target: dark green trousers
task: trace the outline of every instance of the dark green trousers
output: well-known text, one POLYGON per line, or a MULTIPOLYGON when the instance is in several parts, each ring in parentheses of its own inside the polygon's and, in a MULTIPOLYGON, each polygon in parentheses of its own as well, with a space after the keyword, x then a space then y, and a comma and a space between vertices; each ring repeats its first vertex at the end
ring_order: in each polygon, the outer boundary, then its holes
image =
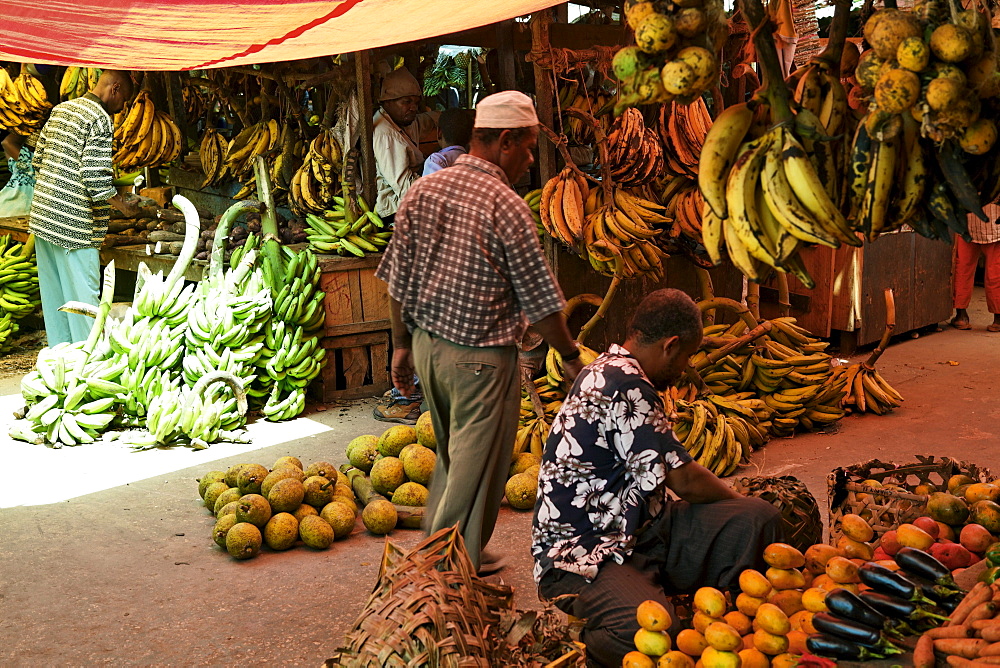
POLYGON ((473 564, 479 568, 480 554, 491 538, 504 493, 518 421, 520 402, 518 351, 515 346, 478 348, 458 345, 417 328, 413 334, 413 352, 415 365, 431 415, 437 442, 437 460, 429 490, 425 527, 429 534, 446 527, 458 525, 473 564))

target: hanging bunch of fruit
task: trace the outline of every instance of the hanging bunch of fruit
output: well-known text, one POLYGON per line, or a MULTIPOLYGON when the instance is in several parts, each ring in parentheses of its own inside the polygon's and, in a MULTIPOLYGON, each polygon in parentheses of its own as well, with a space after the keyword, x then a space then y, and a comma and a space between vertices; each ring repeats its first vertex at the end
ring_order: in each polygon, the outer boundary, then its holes
MULTIPOLYGON (((598 111, 603 110, 614 97, 602 87, 587 89, 576 83, 566 83, 558 89, 558 108, 562 110, 561 119, 564 132, 571 143, 582 145, 591 144, 594 140, 594 134, 591 126, 578 116, 571 113, 572 108, 589 114, 598 115, 598 111)), ((601 116, 602 120, 607 117, 601 116)))
POLYGON ((112 159, 121 171, 128 172, 147 167, 156 167, 176 161, 180 156, 185 146, 185 141, 179 128, 170 116, 164 112, 157 110, 147 91, 142 90, 131 104, 115 116, 114 146, 115 152, 112 159))
POLYGON ((199 152, 199 159, 205 178, 199 189, 203 189, 209 186, 219 185, 229 172, 224 159, 228 151, 228 143, 219 131, 209 127, 202 136, 199 152))
POLYGON ((699 159, 705 140, 713 121, 703 97, 699 97, 689 105, 683 105, 673 102, 661 106, 658 125, 659 138, 664 147, 665 171, 674 177, 683 177, 690 180, 697 180, 699 159))
POLYGON ((948 239, 951 231, 968 239, 966 211, 986 220, 980 202, 993 200, 1000 192, 996 183, 996 113, 993 101, 1000 93, 1000 74, 997 70, 997 51, 988 10, 961 10, 937 1, 924 3, 920 12, 885 8, 870 16, 863 31, 872 48, 861 55, 854 77, 871 98, 866 114, 855 134, 848 173, 851 186, 851 208, 855 228, 871 240, 906 224, 928 238, 948 239))
POLYGON ((335 253, 342 256, 352 255, 363 258, 366 253, 380 252, 387 246, 393 230, 386 229, 382 220, 367 204, 361 195, 346 200, 338 196, 333 197, 332 207, 322 212, 322 217, 311 213, 306 214, 307 228, 307 239, 312 249, 318 253, 335 253), (355 214, 356 209, 361 211, 361 215, 355 214))
POLYGON ((48 100, 45 88, 39 80, 25 71, 24 71, 13 81, 5 68, 0 67, 0 127, 26 137, 41 129, 52 105, 48 100))
POLYGON ((233 199, 245 199, 254 194, 254 167, 257 156, 265 156, 276 149, 281 137, 281 129, 277 121, 272 118, 246 127, 236 135, 229 144, 223 160, 223 168, 245 186, 235 195, 233 199))
POLYGON ((625 47, 617 52, 612 63, 615 75, 621 83, 615 114, 630 106, 676 100, 682 104, 689 104, 716 84, 720 72, 717 54, 727 34, 727 22, 722 2, 717 0, 694 3, 686 2, 627 0, 624 6, 625 16, 635 35, 635 46, 625 47))
POLYGON ((0 353, 8 352, 12 345, 12 339, 19 329, 18 321, 36 312, 41 304, 37 273, 37 265, 34 250, 34 235, 30 233, 27 242, 23 244, 12 240, 9 234, 0 236, 0 310, 3 314, 0 318, 0 353))
MULTIPOLYGON (((718 116, 707 135, 698 168, 698 182, 705 204, 702 219, 702 236, 707 253, 715 264, 721 263, 723 247, 734 265, 751 280, 760 281, 767 277, 772 269, 793 274, 807 287, 815 285, 797 252, 807 243, 822 244, 835 248, 843 244, 859 246, 861 242, 853 232, 812 160, 804 142, 816 135, 817 127, 803 108, 795 115, 789 100, 789 91, 781 77, 774 43, 767 34, 757 29, 754 35, 758 56, 765 75, 766 84, 750 102, 730 106, 718 116), (772 124, 755 122, 755 114, 769 114, 772 124)), ((747 2, 751 25, 760 25, 764 18, 760 7, 747 2)))
POLYGON ((344 166, 344 157, 339 144, 331 129, 325 127, 311 142, 304 160, 291 178, 289 191, 292 209, 299 213, 322 213, 331 206, 338 191, 336 180, 344 166))
POLYGON ((100 68, 86 68, 74 66, 69 66, 64 72, 60 85, 60 99, 65 100, 74 99, 82 96, 95 88, 102 72, 100 68))
POLYGON ((615 120, 607 137, 607 155, 610 174, 615 183, 623 187, 637 187, 650 183, 663 172, 664 165, 663 150, 659 138, 654 130, 645 126, 642 114, 636 109, 630 108, 615 120))

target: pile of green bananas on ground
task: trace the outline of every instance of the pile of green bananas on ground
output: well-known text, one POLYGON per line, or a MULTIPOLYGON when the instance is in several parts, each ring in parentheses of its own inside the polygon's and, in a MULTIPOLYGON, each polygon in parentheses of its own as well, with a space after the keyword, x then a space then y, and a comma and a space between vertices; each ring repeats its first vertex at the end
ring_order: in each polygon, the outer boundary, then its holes
POLYGON ((306 220, 309 226, 307 238, 311 248, 318 253, 335 253, 342 256, 351 255, 363 258, 367 252, 379 252, 387 245, 392 232, 384 229, 384 222, 367 204, 359 194, 354 200, 362 213, 359 217, 355 215, 353 206, 342 197, 333 197, 336 207, 324 211, 322 216, 311 213, 306 214, 306 220))
POLYGON ((35 312, 41 305, 38 283, 36 259, 34 253, 34 235, 29 235, 28 241, 23 244, 12 240, 9 235, 2 235, 0 239, 0 311, 3 315, 0 319, 0 354, 10 349, 10 340, 18 330, 17 321, 35 312))
POLYGON ((247 407, 246 395, 243 382, 232 374, 224 371, 214 371, 201 377, 193 388, 181 387, 165 391, 153 398, 149 406, 147 428, 154 438, 157 446, 184 442, 194 449, 204 449, 210 444, 219 440, 236 441, 246 440, 244 432, 232 431, 245 426, 247 407), (229 389, 228 393, 218 391, 220 385, 229 389), (236 402, 235 412, 230 409, 230 402, 236 402), (226 416, 234 412, 235 418, 226 416))

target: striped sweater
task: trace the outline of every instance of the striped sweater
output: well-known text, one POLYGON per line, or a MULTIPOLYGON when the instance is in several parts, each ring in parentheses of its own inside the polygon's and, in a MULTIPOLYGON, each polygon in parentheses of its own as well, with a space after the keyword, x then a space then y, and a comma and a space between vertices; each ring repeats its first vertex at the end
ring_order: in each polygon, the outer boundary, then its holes
POLYGON ((113 130, 111 118, 97 97, 89 93, 81 97, 59 104, 53 110, 41 133, 33 160, 36 176, 35 188, 29 216, 29 228, 37 237, 64 248, 76 249, 100 246, 106 234, 109 220, 108 200, 117 193, 112 183, 112 144, 113 130))

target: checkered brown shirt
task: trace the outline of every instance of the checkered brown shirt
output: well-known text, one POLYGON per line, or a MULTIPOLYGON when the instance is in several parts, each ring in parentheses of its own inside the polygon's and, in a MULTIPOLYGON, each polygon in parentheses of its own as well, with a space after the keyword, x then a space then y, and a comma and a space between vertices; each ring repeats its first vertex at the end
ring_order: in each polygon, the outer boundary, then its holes
POLYGON ((984 212, 989 220, 989 222, 984 222, 977 217, 971 214, 968 215, 969 228, 971 238, 974 243, 981 244, 990 244, 1000 241, 1000 224, 997 223, 1000 218, 1000 206, 993 203, 983 205, 984 212))
POLYGON ((478 347, 513 345, 520 340, 528 321, 533 323, 564 308, 566 302, 543 256, 533 218, 526 203, 516 194, 502 170, 493 163, 465 154, 452 166, 420 179, 406 192, 394 221, 395 231, 375 275, 388 284, 389 295, 400 303, 404 322, 411 331, 415 326, 459 345, 478 347))

